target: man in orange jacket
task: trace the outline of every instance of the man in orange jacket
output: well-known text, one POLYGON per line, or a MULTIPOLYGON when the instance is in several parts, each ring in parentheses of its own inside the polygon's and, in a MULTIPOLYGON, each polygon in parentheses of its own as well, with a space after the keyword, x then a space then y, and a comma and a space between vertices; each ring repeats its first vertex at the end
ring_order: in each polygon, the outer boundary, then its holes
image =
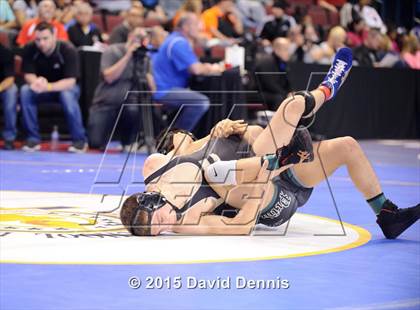
POLYGON ((31 41, 33 41, 35 37, 35 29, 37 25, 41 22, 46 22, 52 25, 57 39, 59 40, 66 41, 68 40, 68 35, 65 29, 63 24, 54 19, 55 15, 56 6, 53 0, 44 0, 39 3, 38 12, 38 17, 30 20, 25 23, 20 31, 16 41, 18 45, 22 47, 31 41))

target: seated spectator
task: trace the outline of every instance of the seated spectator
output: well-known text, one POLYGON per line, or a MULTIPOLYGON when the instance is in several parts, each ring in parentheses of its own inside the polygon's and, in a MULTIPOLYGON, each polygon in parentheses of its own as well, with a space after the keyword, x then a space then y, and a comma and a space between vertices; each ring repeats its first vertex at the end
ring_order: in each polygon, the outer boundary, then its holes
POLYGON ((157 88, 157 92, 154 95, 154 99, 159 102, 164 104, 168 109, 177 109, 183 107, 175 122, 174 127, 191 131, 209 108, 209 101, 206 96, 198 92, 188 89, 188 80, 192 74, 201 75, 206 74, 219 73, 222 71, 221 66, 204 63, 200 63, 195 54, 190 42, 197 38, 198 34, 198 17, 193 13, 186 13, 179 21, 175 31, 168 36, 153 59, 153 73, 157 88))
POLYGON ((47 22, 53 26, 53 30, 58 40, 68 41, 68 35, 65 29, 63 24, 54 19, 56 7, 54 1, 50 0, 43 0, 39 3, 38 12, 39 17, 30 20, 25 23, 20 31, 16 41, 21 47, 30 42, 34 40, 35 36, 35 30, 37 25, 42 22, 47 22))
POLYGON ((366 35, 367 32, 365 23, 363 19, 361 18, 355 18, 348 26, 346 45, 349 47, 353 48, 359 46, 363 44, 363 40, 366 35))
POLYGON ((419 42, 417 38, 414 34, 410 34, 405 37, 403 41, 403 45, 401 55, 403 59, 411 69, 420 69, 420 47, 419 42))
POLYGON ((324 38, 326 36, 325 27, 313 23, 313 19, 311 15, 307 14, 302 17, 300 24, 301 26, 302 24, 302 32, 309 26, 311 32, 313 28, 318 38, 318 40, 317 41, 313 41, 319 43, 320 38, 324 38))
MULTIPOLYGON (((303 61, 303 55, 304 54, 300 55, 299 48, 303 46, 305 42, 303 34, 303 27, 307 28, 306 27, 299 24, 297 24, 289 30, 288 37, 290 41, 290 46, 291 50, 295 55, 293 56, 294 60, 303 61)), ((272 51, 272 47, 270 44, 269 46, 265 46, 265 51, 269 53, 273 52, 272 51)))
POLYGON ((411 29, 410 34, 416 37, 419 43, 420 41, 420 25, 417 25, 415 26, 411 29))
POLYGON ((273 5, 272 10, 274 18, 273 20, 266 22, 260 35, 260 37, 263 41, 262 42, 264 46, 270 45, 273 40, 278 37, 287 37, 289 30, 296 25, 295 19, 291 16, 285 14, 285 11, 289 5, 285 0, 276 0, 273 5))
POLYGON ((122 24, 113 29, 110 36, 109 40, 109 44, 122 43, 126 43, 128 39, 128 34, 133 30, 138 27, 142 26, 144 19, 144 10, 142 6, 138 5, 139 6, 132 6, 127 13, 124 20, 122 24))
POLYGON ((367 35, 364 40, 362 45, 353 49, 353 61, 355 65, 370 67, 373 67, 375 63, 379 61, 378 51, 380 47, 381 41, 381 35, 378 29, 370 29, 367 35))
POLYGON ((349 1, 343 5, 340 11, 340 24, 343 28, 347 29, 349 24, 354 20, 352 19, 362 19, 360 15, 354 8, 354 4, 349 1))
POLYGON ((392 44, 392 48, 394 52, 400 53, 402 45, 402 35, 396 25, 390 24, 392 25, 388 25, 387 30, 387 35, 390 39, 392 44))
POLYGON ((310 24, 303 26, 302 30, 305 42, 315 43, 315 44, 319 43, 320 39, 318 34, 314 26, 315 25, 310 24))
POLYGON ((196 14, 199 22, 198 26, 199 30, 199 35, 197 39, 197 42, 193 42, 199 45, 205 46, 208 39, 208 37, 204 30, 204 21, 202 17, 202 11, 203 7, 202 0, 186 0, 183 4, 175 14, 173 18, 173 26, 174 28, 178 24, 179 20, 184 14, 189 12, 192 13, 196 14))
POLYGON ((346 27, 355 19, 364 19, 365 23, 368 28, 373 28, 380 29, 381 33, 386 33, 386 27, 377 11, 371 5, 371 0, 359 0, 357 4, 354 5, 350 3, 345 4, 340 12, 341 26, 346 27))
POLYGON ((379 61, 374 63, 374 67, 400 68, 404 68, 407 66, 402 59, 399 53, 393 51, 392 42, 390 38, 387 35, 381 34, 381 38, 379 47, 377 53, 379 61))
POLYGON ((12 6, 16 19, 16 26, 18 29, 22 28, 26 21, 27 21, 36 17, 38 12, 38 7, 37 0, 15 0, 13 3, 13 8, 12 6))
POLYGON ((275 111, 283 100, 287 97, 291 90, 291 87, 286 73, 289 59, 291 55, 290 50, 290 40, 286 38, 278 38, 273 41, 273 53, 269 55, 265 55, 260 59, 257 62, 255 70, 257 82, 265 102, 270 110, 275 111), (271 74, 264 74, 265 72, 274 72, 271 74), (263 74, 258 74, 259 71, 263 74))
POLYGON ((168 35, 168 32, 164 30, 165 29, 161 26, 153 26, 150 33, 150 45, 151 45, 153 49, 158 50, 165 40, 168 35))
POLYGON ((88 3, 80 3, 75 6, 75 17, 76 23, 68 28, 68 33, 70 40, 76 47, 83 46, 89 46, 93 45, 97 42, 103 42, 101 33, 99 29, 95 24, 91 22, 93 13, 92 9, 88 3))
POLYGON ((23 60, 22 69, 26 84, 23 85, 20 91, 21 106, 22 110, 24 128, 27 135, 27 139, 26 143, 22 149, 25 151, 36 151, 40 149, 40 138, 37 117, 37 104, 41 102, 59 101, 63 107, 72 139, 73 143, 68 149, 69 152, 84 152, 87 147, 85 133, 78 101, 80 92, 79 87, 76 83, 79 73, 77 52, 71 44, 62 41, 58 41, 55 35, 53 26, 45 22, 41 22, 34 28, 35 41, 25 46, 23 53, 23 60))
POLYGON ((370 5, 372 1, 370 0, 359 0, 359 2, 355 7, 355 8, 359 13, 361 17, 369 28, 375 28, 380 29, 381 33, 386 33, 386 27, 380 16, 376 10, 376 9, 371 6, 370 5))
POLYGON ((201 25, 202 23, 201 27, 204 27, 204 22, 201 16, 203 8, 203 5, 201 0, 185 0, 181 7, 177 10, 174 16, 172 21, 174 27, 178 24, 179 20, 184 13, 188 12, 195 13, 199 18, 201 25))
MULTIPOLYGON (((151 68, 149 58, 145 57, 145 68, 146 76, 140 76, 141 72, 137 73, 139 76, 134 76, 134 67, 138 67, 134 53, 141 45, 147 45, 148 42, 144 42, 146 35, 144 29, 137 27, 132 30, 129 34, 127 42, 123 43, 112 44, 106 48, 101 58, 101 70, 100 81, 95 91, 92 105, 89 111, 88 130, 89 141, 90 147, 94 148, 105 149, 106 145, 111 137, 110 136, 120 110, 128 91, 135 90, 134 84, 139 79, 146 81, 150 89, 154 90, 155 88, 152 76, 150 72, 151 68)), ((137 134, 139 130, 140 112, 140 107, 135 105, 129 105, 124 107, 118 123, 121 131, 121 141, 124 150, 129 149, 129 146, 135 142, 137 134)))
POLYGON ((148 19, 160 21, 158 22, 162 24, 166 23, 167 19, 165 12, 162 8, 159 3, 159 0, 140 0, 141 3, 145 10, 145 18, 148 19))
POLYGON ((232 0, 218 0, 215 5, 210 8, 206 10, 202 13, 202 17, 204 24, 204 31, 209 39, 214 38, 224 41, 231 41, 232 43, 234 37, 243 34, 243 28, 242 23, 236 13, 234 3, 232 0))
POLYGON ((12 150, 14 147, 13 142, 16 137, 16 125, 17 103, 17 88, 14 82, 14 56, 10 49, 7 48, 0 44, 0 98, 3 104, 4 122, 4 128, 3 132, 4 146, 4 150, 12 150))
POLYGON ((152 63, 154 58, 156 56, 158 52, 160 47, 166 39, 168 35, 168 32, 161 26, 154 26, 149 33, 150 42, 148 55, 150 58, 152 63))
MULTIPOLYGON (((294 41, 294 46, 292 45, 294 52, 294 60, 306 63, 313 63, 314 61, 312 54, 315 50, 319 49, 318 42, 319 44, 319 37, 313 25, 312 24, 308 24, 303 26, 303 35, 298 35, 294 41)), ((291 28, 291 33, 293 33, 293 30, 298 27, 291 28)))
POLYGON ((57 7, 55 17, 57 21, 61 22, 65 26, 74 19, 75 13, 75 6, 73 5, 83 1, 79 0, 75 0, 73 4, 73 0, 56 0, 57 7))
POLYGON ((331 29, 329 33, 326 41, 321 43, 318 48, 314 49, 310 52, 310 56, 315 63, 324 64, 331 64, 333 59, 336 52, 339 48, 343 47, 346 40, 346 32, 341 26, 336 26, 331 29))
POLYGON ((15 27, 16 25, 16 19, 13 11, 8 1, 2 0, 0 0, 0 30, 3 29, 11 29, 15 27))
POLYGON ((227 12, 226 13, 226 14, 219 19, 219 24, 218 28, 219 32, 229 39, 236 39, 240 37, 244 33, 243 26, 239 13, 237 13, 235 9, 232 6, 232 9, 227 12))

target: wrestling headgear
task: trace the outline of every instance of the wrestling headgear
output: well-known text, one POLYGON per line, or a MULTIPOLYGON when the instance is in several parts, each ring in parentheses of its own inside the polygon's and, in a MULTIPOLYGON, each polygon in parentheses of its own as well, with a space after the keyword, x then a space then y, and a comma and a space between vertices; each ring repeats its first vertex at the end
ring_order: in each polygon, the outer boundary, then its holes
POLYGON ((167 202, 176 213, 177 219, 178 221, 182 215, 181 211, 161 194, 157 192, 143 192, 136 195, 137 206, 135 207, 129 229, 133 235, 137 235, 135 229, 136 226, 146 226, 146 233, 142 235, 151 235, 151 225, 153 213, 164 206, 167 202), (142 211, 147 213, 147 219, 146 223, 138 223, 140 215, 142 211))

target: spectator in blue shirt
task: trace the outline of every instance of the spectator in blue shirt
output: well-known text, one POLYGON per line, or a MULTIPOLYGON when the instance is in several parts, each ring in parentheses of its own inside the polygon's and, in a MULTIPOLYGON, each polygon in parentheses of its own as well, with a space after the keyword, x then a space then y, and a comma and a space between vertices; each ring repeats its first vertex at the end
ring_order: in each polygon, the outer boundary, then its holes
POLYGON ((163 104, 169 109, 182 108, 180 113, 176 119, 173 127, 191 131, 209 108, 209 101, 206 96, 198 92, 188 89, 188 81, 191 74, 198 75, 220 73, 222 70, 220 66, 200 62, 194 53, 191 42, 198 37, 199 33, 198 25, 199 23, 198 17, 192 13, 185 13, 180 19, 174 32, 167 37, 159 49, 158 53, 153 58, 153 72, 157 90, 154 95, 154 99, 163 104))

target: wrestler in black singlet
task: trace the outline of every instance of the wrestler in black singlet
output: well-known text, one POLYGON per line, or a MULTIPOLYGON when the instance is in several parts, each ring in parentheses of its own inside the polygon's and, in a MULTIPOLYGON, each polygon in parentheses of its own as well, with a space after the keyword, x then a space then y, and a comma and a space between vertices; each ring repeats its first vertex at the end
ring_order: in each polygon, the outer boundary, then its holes
POLYGON ((193 164, 199 168, 202 175, 202 181, 199 188, 191 198, 180 209, 183 213, 203 199, 212 197, 216 199, 216 200, 220 198, 219 196, 206 181, 202 167, 203 162, 207 161, 211 164, 217 160, 221 160, 225 161, 251 157, 255 156, 251 146, 239 136, 233 135, 227 138, 217 138, 211 139, 199 150, 189 155, 177 156, 173 158, 166 164, 153 173, 144 180, 146 186, 152 181, 156 179, 177 165, 184 163, 189 163, 193 164))

